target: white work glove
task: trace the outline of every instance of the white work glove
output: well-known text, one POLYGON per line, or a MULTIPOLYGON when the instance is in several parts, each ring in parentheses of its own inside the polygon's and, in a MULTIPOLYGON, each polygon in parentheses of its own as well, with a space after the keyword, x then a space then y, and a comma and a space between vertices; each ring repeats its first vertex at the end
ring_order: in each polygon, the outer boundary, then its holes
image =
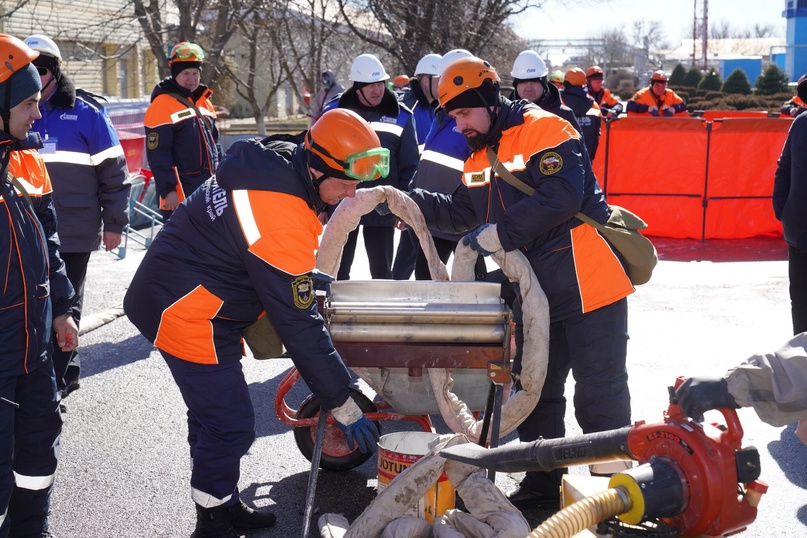
POLYGON ((361 410, 350 396, 342 406, 331 409, 331 413, 345 436, 348 446, 352 450, 357 446, 364 453, 375 452, 377 443, 379 438, 379 433, 375 424, 366 418, 361 410))
POLYGON ((484 256, 488 256, 503 248, 500 242, 497 231, 497 225, 493 224, 485 224, 480 226, 462 238, 464 245, 469 246, 478 253, 484 256))

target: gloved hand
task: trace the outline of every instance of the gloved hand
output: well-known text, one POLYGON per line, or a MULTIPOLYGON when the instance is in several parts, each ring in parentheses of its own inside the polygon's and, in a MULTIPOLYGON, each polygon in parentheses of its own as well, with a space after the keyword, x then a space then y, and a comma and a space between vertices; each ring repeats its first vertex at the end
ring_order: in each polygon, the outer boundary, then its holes
POLYGON ((488 256, 499 250, 502 250, 502 246, 498 237, 497 228, 496 224, 485 224, 480 226, 462 238, 464 245, 469 246, 475 251, 484 256, 488 256))
POLYGON ((379 438, 379 433, 375 424, 365 417, 363 413, 350 396, 342 406, 332 409, 331 413, 336 420, 338 425, 344 434, 349 448, 353 449, 357 446, 362 453, 375 452, 377 442, 379 438))
POLYGON ((726 378, 692 377, 687 379, 675 392, 675 397, 682 411, 688 416, 699 421, 703 421, 703 414, 706 410, 725 408, 740 408, 729 392, 726 378))
POLYGON ((326 273, 320 271, 315 268, 311 273, 312 278, 315 290, 323 291, 330 295, 330 285, 335 279, 334 277, 326 273))
POLYGON ((388 203, 386 202, 382 202, 375 207, 375 212, 381 216, 386 216, 391 214, 388 203))
POLYGON ((653 116, 657 117, 659 116, 659 112, 657 107, 653 106, 649 106, 648 109, 648 113, 649 113, 653 116))
POLYGON ((662 110, 663 115, 667 117, 671 117, 674 116, 675 112, 674 111, 671 107, 667 107, 662 110))

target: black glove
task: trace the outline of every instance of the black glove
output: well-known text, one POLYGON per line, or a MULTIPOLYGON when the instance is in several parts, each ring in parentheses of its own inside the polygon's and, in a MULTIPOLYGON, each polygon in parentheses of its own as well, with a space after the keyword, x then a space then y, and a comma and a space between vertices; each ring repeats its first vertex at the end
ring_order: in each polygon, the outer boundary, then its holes
POLYGON ((335 279, 334 277, 318 270, 314 269, 311 273, 312 278, 315 290, 324 291, 328 295, 330 295, 330 285, 335 279))
POLYGON ((675 112, 671 107, 667 107, 669 108, 666 108, 662 111, 663 115, 667 117, 671 117, 674 116, 675 112))
POLYGON ((698 421, 702 421, 704 412, 711 409, 734 408, 740 407, 728 391, 726 378, 690 377, 674 392, 677 402, 684 414, 698 421))

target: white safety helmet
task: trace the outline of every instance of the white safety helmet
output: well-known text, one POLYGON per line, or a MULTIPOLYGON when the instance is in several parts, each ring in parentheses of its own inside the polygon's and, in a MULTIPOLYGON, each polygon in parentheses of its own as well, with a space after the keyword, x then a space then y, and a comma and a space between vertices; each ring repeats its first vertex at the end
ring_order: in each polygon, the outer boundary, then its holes
POLYGON ((53 40, 45 35, 37 34, 27 37, 23 42, 30 48, 41 53, 46 53, 61 61, 62 57, 59 48, 53 40))
POLYGON ((437 75, 442 77, 442 74, 449 65, 455 61, 462 58, 471 57, 474 55, 468 51, 464 49, 453 49, 442 56, 438 67, 438 71, 437 75))
POLYGON ((442 56, 435 53, 430 53, 421 58, 416 67, 414 74, 415 76, 422 75, 438 76, 439 66, 442 56))
POLYGON ((548 73, 548 69, 542 58, 533 50, 525 50, 520 53, 514 62, 511 76, 516 79, 523 80, 527 80, 546 77, 548 73))
POLYGON ((373 83, 387 80, 390 78, 380 60, 374 54, 362 54, 355 59, 351 67, 350 73, 350 77, 353 82, 366 83, 373 83))

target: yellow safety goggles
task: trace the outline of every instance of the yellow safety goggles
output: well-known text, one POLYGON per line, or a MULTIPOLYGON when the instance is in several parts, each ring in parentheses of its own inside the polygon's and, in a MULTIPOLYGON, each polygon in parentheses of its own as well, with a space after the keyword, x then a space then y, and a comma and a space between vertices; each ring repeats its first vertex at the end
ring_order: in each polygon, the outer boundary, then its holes
POLYGON ((198 61, 204 61, 205 57, 205 53, 200 46, 194 43, 187 43, 177 48, 174 52, 174 57, 182 60, 186 60, 190 58, 194 58, 198 61))

